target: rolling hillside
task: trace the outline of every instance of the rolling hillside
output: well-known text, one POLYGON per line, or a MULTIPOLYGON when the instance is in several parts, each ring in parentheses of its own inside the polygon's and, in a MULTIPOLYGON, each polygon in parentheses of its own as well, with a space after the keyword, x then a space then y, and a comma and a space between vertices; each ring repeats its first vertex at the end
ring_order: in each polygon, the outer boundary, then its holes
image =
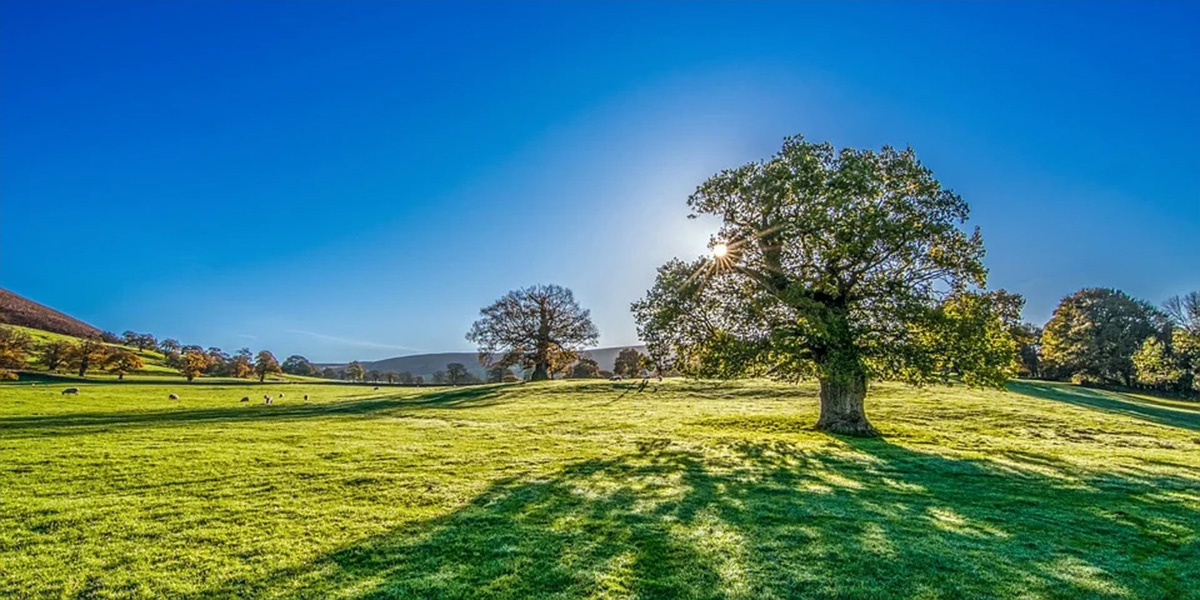
POLYGON ((0 287, 0 324, 8 324, 77 337, 88 337, 95 338, 101 336, 101 330, 89 324, 0 287))
MULTIPOLYGON (((486 369, 480 365, 475 352, 446 352, 395 357, 376 361, 359 361, 367 371, 376 370, 382 372, 407 372, 429 378, 436 371, 445 370, 447 363, 463 363, 471 373, 484 378, 486 369)), ((586 351, 586 355, 596 361, 603 370, 611 370, 620 351, 628 347, 632 347, 643 353, 647 350, 644 345, 634 345, 592 349, 586 351)), ((337 368, 344 367, 345 363, 320 365, 337 368)))

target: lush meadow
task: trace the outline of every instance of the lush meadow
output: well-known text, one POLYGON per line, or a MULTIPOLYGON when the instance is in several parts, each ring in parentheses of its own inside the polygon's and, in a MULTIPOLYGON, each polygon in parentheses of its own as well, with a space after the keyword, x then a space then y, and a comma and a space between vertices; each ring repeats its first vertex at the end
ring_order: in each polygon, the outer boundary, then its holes
POLYGON ((867 407, 882 439, 844 438, 817 432, 815 387, 755 382, 716 383, 669 380, 637 392, 637 384, 582 381, 457 388, 386 388, 298 383, 266 385, 82 384, 79 397, 60 396, 61 385, 0 384, 0 597, 157 598, 261 597, 354 598, 410 597, 715 598, 864 597, 940 598, 1028 597, 1200 598, 1200 414, 1194 404, 1139 398, 1057 384, 1014 382, 1007 392, 877 385, 867 407), (264 406, 262 393, 286 396, 264 406))

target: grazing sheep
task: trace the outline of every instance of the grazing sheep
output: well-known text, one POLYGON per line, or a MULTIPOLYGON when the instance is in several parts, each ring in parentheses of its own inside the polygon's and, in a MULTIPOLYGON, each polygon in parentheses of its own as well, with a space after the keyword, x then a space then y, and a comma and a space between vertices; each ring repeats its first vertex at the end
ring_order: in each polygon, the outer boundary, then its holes
POLYGON ((282 398, 286 395, 282 392, 277 395, 281 398, 282 398))
POLYGON ((375 386, 374 389, 374 390, 378 390, 380 389, 379 386, 375 386))
POLYGON ((273 398, 269 395, 265 395, 264 394, 265 404, 269 405, 273 403, 273 398))
POLYGON ((170 394, 169 395, 169 399, 172 400, 177 400, 180 398, 179 397, 177 394, 173 393, 170 394))
POLYGON ((309 396, 310 395, 306 394, 304 396, 304 401, 308 401, 309 400, 309 396))
POLYGON ((66 388, 62 391, 62 395, 76 395, 79 393, 79 389, 74 387, 66 388))
POLYGON ((615 375, 610 378, 610 381, 616 382, 621 381, 625 378, 624 377, 619 375, 615 375))
POLYGON ((250 400, 251 399, 247 396, 243 396, 240 401, 243 402, 249 402, 250 400))

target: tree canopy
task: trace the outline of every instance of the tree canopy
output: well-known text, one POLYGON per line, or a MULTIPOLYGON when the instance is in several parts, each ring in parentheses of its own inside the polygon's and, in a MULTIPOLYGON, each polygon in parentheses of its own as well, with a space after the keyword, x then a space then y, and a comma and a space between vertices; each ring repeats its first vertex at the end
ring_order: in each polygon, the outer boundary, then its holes
POLYGON ((719 172, 702 184, 686 201, 694 214, 716 216, 723 222, 708 256, 689 262, 674 259, 660 268, 654 286, 633 308, 639 332, 658 365, 688 374, 713 377, 767 376, 792 380, 814 376, 820 381, 821 413, 818 428, 841 433, 873 435, 862 405, 869 378, 888 377, 919 384, 956 378, 979 385, 1001 385, 1013 366, 1013 343, 1004 333, 998 298, 978 292, 986 282, 982 234, 963 230, 970 208, 960 196, 945 188, 909 149, 841 150, 792 136, 772 158, 719 172))
POLYGON ((510 292, 492 304, 480 310, 481 318, 474 323, 466 335, 468 340, 478 345, 480 362, 486 366, 499 365, 507 367, 517 365, 532 369, 531 381, 550 379, 551 373, 564 370, 577 359, 579 350, 598 341, 599 333, 590 318, 590 312, 580 307, 569 289, 554 285, 536 285, 510 292))
POLYGON ((1132 385, 1135 379, 1135 369, 1132 356, 1141 349, 1148 337, 1165 335, 1166 323, 1164 315, 1148 303, 1133 298, 1118 290, 1088 287, 1062 299, 1045 328, 1041 340, 1042 370, 1051 377, 1065 379, 1071 378, 1096 382, 1132 385))

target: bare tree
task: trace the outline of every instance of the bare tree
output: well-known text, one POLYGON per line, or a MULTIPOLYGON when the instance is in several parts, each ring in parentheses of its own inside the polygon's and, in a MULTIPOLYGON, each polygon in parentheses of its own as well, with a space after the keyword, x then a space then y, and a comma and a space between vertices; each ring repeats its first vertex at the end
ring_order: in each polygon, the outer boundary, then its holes
POLYGON ((548 380, 556 357, 568 353, 573 356, 585 346, 598 342, 598 331, 590 318, 590 312, 580 307, 569 289, 554 285, 536 285, 528 288, 513 291, 481 310, 481 318, 473 324, 465 338, 479 346, 479 360, 486 366, 498 365, 507 366, 519 365, 532 368, 531 381, 548 380))

